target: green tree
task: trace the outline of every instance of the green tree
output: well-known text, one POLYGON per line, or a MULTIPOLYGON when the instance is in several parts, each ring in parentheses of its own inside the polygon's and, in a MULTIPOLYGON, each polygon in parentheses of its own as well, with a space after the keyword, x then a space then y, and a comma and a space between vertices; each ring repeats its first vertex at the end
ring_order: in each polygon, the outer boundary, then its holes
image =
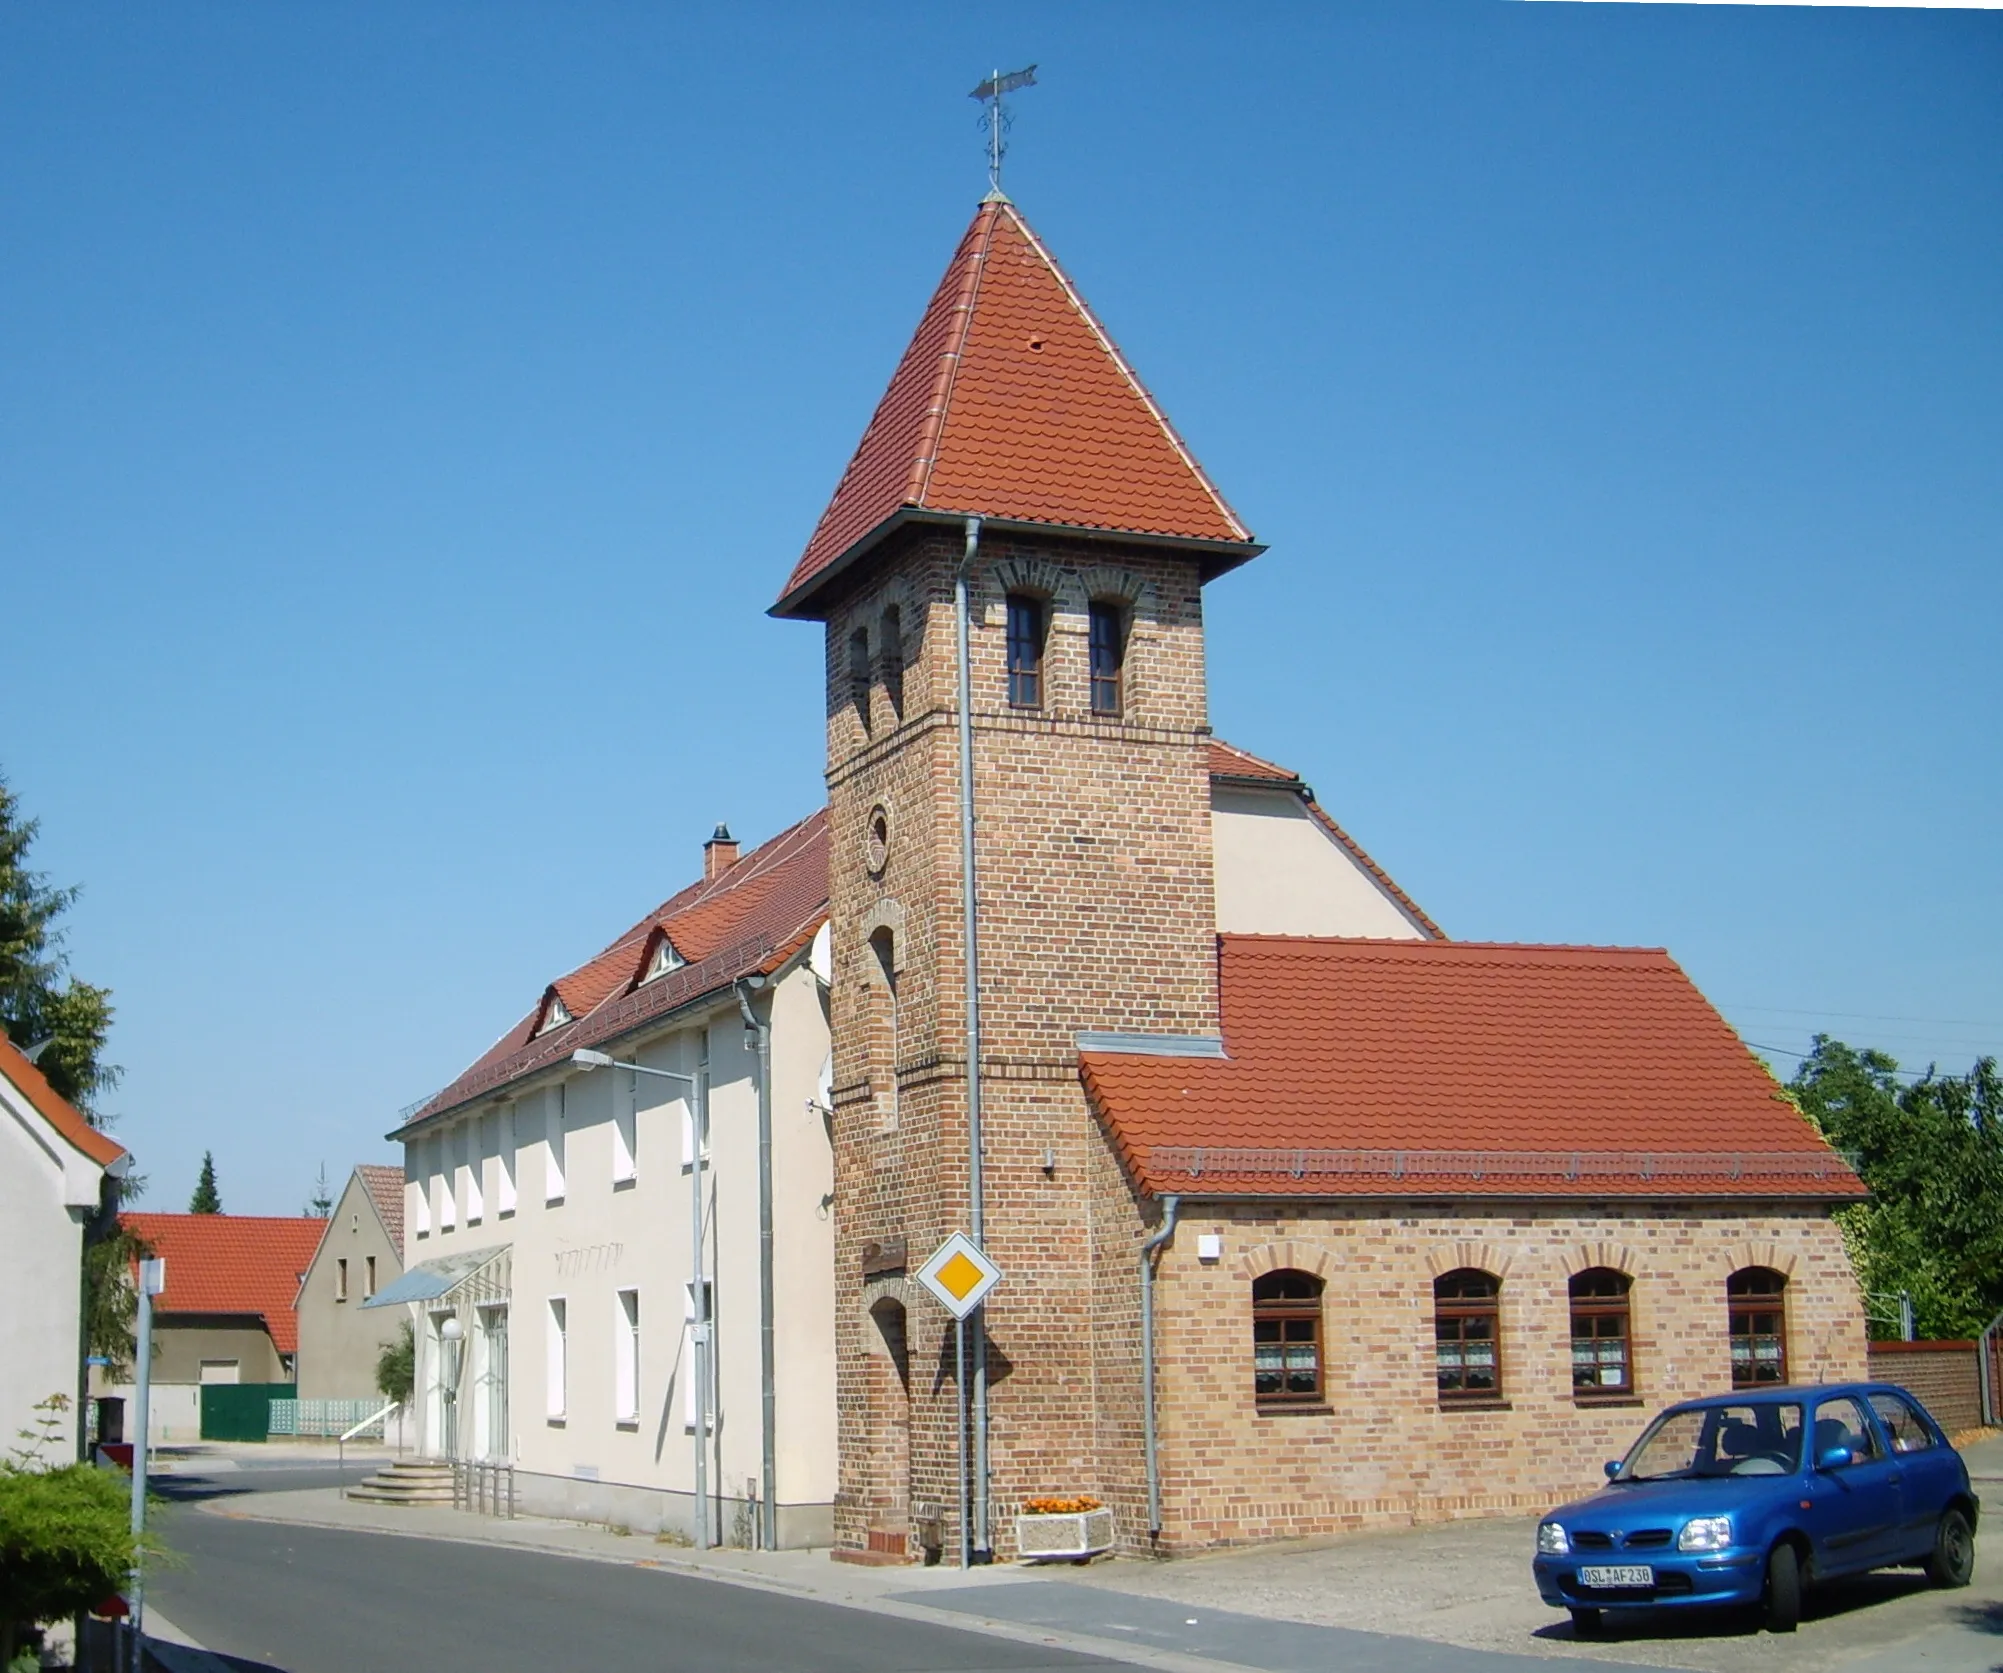
POLYGON ((383 1345, 376 1365, 376 1380, 379 1391, 387 1398, 407 1403, 413 1393, 415 1376, 415 1349, 414 1330, 410 1320, 402 1321, 397 1337, 383 1345))
POLYGON ((187 1211, 192 1214, 221 1214, 222 1208, 216 1178, 212 1152, 205 1151, 200 1174, 187 1211))
POLYGON ((109 990, 79 981, 69 971, 60 918, 78 899, 78 887, 57 888, 27 864, 39 823, 22 817, 18 799, 0 776, 0 1025, 22 1049, 40 1046, 36 1064, 54 1089, 96 1125, 103 1125, 98 1096, 118 1084, 120 1071, 102 1060, 113 1012, 109 990))
MULTIPOLYGON (((129 1489, 120 1475, 76 1462, 51 1469, 40 1462, 41 1439, 31 1430, 21 1433, 26 1446, 0 1465, 0 1669, 10 1666, 23 1631, 87 1610, 123 1588, 138 1549, 130 1529, 129 1489)), ((58 1394, 37 1409, 53 1415, 68 1408, 67 1398, 58 1394)))
MULTIPOLYGON (((1861 1284, 1880 1306, 1902 1290, 1912 1295, 1920 1337, 1951 1340, 1973 1336, 2003 1311, 2003 1081, 1994 1058, 1981 1058, 1966 1075, 1941 1077, 1931 1068, 1913 1084, 1902 1084, 1897 1061, 1881 1051, 1858 1049, 1819 1035, 1790 1086, 1797 1103, 1836 1148, 1853 1156, 1873 1199, 1839 1215, 1861 1284)), ((1874 1335, 1896 1334, 1889 1320, 1873 1318, 1874 1335)))

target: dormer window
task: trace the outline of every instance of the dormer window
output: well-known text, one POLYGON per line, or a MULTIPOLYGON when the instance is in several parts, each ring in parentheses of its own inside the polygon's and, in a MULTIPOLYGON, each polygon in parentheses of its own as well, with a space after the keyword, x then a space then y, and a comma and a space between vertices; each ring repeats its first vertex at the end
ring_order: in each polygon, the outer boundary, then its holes
POLYGON ((573 1019, 558 993, 552 992, 549 997, 542 1022, 536 1033, 541 1034, 570 1023, 573 1019))
POLYGON ((682 967, 686 961, 664 935, 658 943, 642 978, 642 983, 652 982, 682 967))

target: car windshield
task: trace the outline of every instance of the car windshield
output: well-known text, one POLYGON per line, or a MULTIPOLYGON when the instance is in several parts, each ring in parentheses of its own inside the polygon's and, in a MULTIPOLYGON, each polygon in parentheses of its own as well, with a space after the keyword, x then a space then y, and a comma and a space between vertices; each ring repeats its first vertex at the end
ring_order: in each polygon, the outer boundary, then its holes
POLYGON ((1804 1409, 1796 1403, 1764 1403, 1679 1409, 1659 1417, 1625 1459, 1616 1481, 1637 1482, 1674 1479, 1793 1474, 1800 1466, 1804 1409))

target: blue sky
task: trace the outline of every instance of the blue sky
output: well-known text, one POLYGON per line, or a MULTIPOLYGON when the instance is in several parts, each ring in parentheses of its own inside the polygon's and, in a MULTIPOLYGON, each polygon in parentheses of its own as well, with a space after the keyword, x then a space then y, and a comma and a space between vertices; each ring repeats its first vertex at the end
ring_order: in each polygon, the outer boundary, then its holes
POLYGON ((755 841, 821 798, 817 630, 765 618, 985 183, 970 87, 991 67, 1042 66, 1019 108, 1007 184, 1271 553, 1210 589, 1212 707, 1219 734, 1288 764, 1456 937, 1667 944, 1751 1040, 1799 1052, 1817 1027, 1954 1067, 2003 1044, 2003 894, 1997 868, 2003 500, 2003 15, 1975 13, 1506 4, 709 7, 464 3, 119 6, 18 0, 0 14, 0 576, 7 620, 0 767, 42 827, 39 864, 86 889, 70 937, 77 970, 116 989, 119 1129, 155 1182, 149 1206, 181 1207, 209 1147, 232 1210, 296 1212, 318 1167, 381 1157, 396 1109, 452 1077, 566 968, 688 877, 716 820, 755 841))

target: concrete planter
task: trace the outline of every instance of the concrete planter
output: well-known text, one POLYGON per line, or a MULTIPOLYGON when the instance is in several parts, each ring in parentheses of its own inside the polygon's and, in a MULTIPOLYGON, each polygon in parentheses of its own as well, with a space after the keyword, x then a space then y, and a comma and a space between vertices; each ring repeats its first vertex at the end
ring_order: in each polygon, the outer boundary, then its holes
POLYGON ((1020 1514, 1016 1519, 1017 1556, 1022 1560, 1072 1560, 1092 1556, 1110 1549, 1115 1541, 1114 1514, 1110 1507, 1090 1511, 1052 1514, 1020 1514))

